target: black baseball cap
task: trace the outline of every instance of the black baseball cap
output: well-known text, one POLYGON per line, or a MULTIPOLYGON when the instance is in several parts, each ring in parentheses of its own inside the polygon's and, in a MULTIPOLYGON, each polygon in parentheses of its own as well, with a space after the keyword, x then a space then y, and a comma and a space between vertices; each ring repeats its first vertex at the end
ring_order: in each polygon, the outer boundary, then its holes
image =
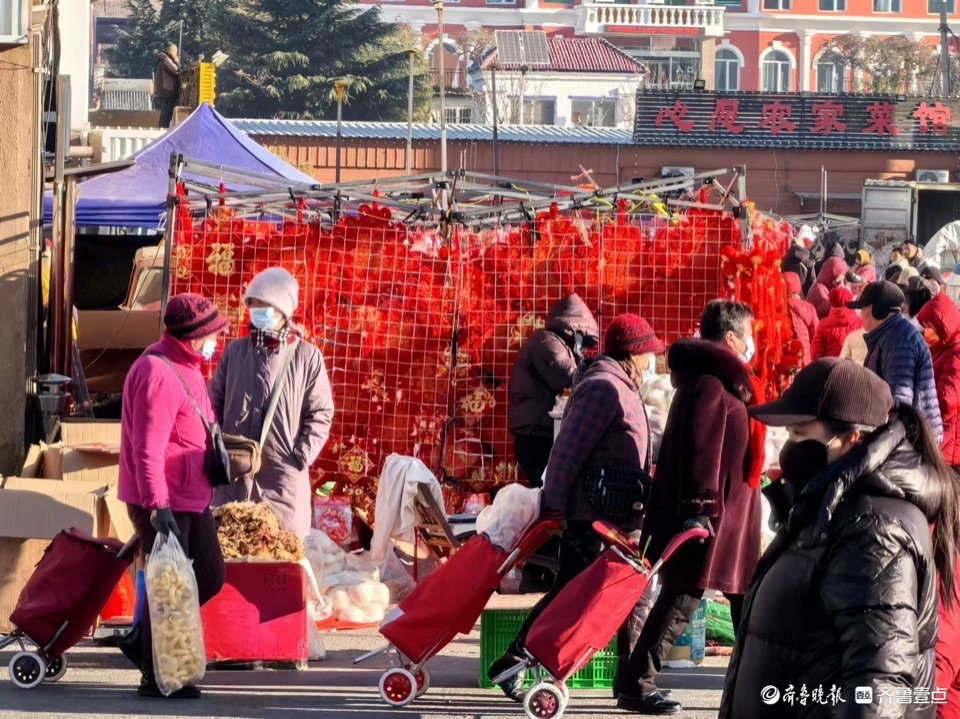
POLYGON ((906 298, 902 290, 894 283, 883 280, 868 284, 863 290, 859 298, 846 304, 849 309, 862 309, 868 307, 886 309, 892 312, 901 308, 906 298))
POLYGON ((924 265, 920 271, 920 275, 923 279, 930 280, 940 285, 944 285, 942 274, 939 268, 929 265, 924 265))
POLYGON ((875 373, 849 360, 834 358, 816 360, 800 371, 792 384, 779 399, 747 409, 749 415, 761 423, 772 426, 790 426, 818 420, 879 427, 886 424, 894 404, 889 385, 875 373))

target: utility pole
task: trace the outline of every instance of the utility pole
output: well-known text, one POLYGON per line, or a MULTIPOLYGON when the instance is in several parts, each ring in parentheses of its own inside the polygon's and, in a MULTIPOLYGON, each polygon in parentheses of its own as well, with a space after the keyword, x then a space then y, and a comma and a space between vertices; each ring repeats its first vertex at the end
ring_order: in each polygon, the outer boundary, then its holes
POLYGON ((341 180, 341 156, 342 134, 342 108, 346 83, 342 80, 338 80, 334 84, 336 94, 337 110, 336 142, 335 149, 335 183, 339 184, 341 180))
POLYGON ((491 87, 492 97, 491 104, 492 108, 493 138, 493 172, 494 176, 499 176, 499 164, 498 129, 499 125, 498 114, 498 106, 496 80, 496 74, 497 66, 494 64, 491 68, 491 87))
POLYGON ((412 173, 412 132, 414 101, 414 59, 415 51, 411 49, 408 53, 409 65, 408 88, 408 106, 407 133, 405 155, 405 175, 409 177, 412 173))
POLYGON ((952 93, 950 68, 951 62, 949 42, 949 29, 947 21, 947 0, 941 0, 940 7, 940 27, 941 57, 940 55, 941 67, 941 95, 948 98, 952 93))
POLYGON ((445 54, 443 18, 444 0, 433 0, 438 19, 438 42, 439 62, 438 66, 440 103, 440 139, 441 161, 441 172, 445 176, 448 170, 447 157, 447 139, 446 116, 445 87, 445 54))

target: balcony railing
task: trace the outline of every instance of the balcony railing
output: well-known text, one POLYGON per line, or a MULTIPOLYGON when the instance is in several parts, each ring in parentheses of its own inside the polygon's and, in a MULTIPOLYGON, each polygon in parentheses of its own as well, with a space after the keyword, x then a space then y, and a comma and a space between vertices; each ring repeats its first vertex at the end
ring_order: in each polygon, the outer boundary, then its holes
POLYGON ((710 5, 670 6, 655 4, 631 5, 588 2, 577 7, 578 15, 577 30, 579 34, 629 33, 644 34, 645 29, 658 34, 695 34, 712 37, 721 37, 724 32, 724 7, 710 5))
POLYGON ((466 70, 462 69, 444 69, 441 79, 441 74, 439 70, 431 70, 431 79, 432 85, 435 91, 439 91, 440 86, 442 81, 446 92, 457 93, 466 93, 470 90, 466 70))

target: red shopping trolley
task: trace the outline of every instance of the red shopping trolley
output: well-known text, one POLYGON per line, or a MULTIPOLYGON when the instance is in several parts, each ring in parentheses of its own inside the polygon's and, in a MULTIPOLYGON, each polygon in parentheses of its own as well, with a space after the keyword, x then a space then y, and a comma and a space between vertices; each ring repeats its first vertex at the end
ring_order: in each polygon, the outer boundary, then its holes
POLYGON ((54 682, 63 677, 67 669, 66 651, 87 635, 117 584, 135 557, 138 543, 135 538, 126 544, 114 539, 97 539, 74 528, 56 534, 21 592, 16 607, 9 617, 15 631, 0 638, 0 650, 17 643, 20 649, 9 662, 9 677, 15 686, 24 689, 35 688, 45 681, 54 682), (27 650, 27 643, 34 645, 36 650, 27 650))
POLYGON ((637 547, 618 529, 598 521, 593 526, 609 545, 608 549, 585 570, 564 587, 532 625, 526 639, 524 650, 527 658, 492 680, 495 685, 529 668, 537 672, 538 680, 525 692, 524 709, 529 719, 557 719, 562 716, 570 699, 565 681, 587 664, 597 651, 606 646, 630 613, 654 575, 680 546, 691 539, 703 539, 710 535, 707 529, 698 528, 690 529, 674 537, 654 565, 637 560, 637 547))
POLYGON ((421 583, 384 619, 379 632, 390 642, 386 646, 358 657, 354 665, 385 652, 392 653, 394 666, 383 673, 379 682, 380 696, 391 706, 404 706, 426 693, 431 679, 425 664, 458 635, 471 632, 490 597, 497 590, 504 575, 517 563, 539 548, 560 525, 554 521, 537 522, 525 532, 511 552, 495 547, 483 534, 473 537, 421 583))

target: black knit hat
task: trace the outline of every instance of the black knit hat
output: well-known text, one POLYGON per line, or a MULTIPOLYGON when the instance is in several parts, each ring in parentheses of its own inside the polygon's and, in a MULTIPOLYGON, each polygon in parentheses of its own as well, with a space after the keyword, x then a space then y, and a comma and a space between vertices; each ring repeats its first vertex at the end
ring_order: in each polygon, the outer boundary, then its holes
POLYGON ((774 426, 790 426, 816 420, 838 422, 876 427, 885 425, 894 404, 889 385, 873 372, 849 360, 829 358, 815 361, 799 372, 793 383, 779 399, 748 409, 749 415, 763 424, 774 426))
POLYGON ((887 316, 894 311, 899 310, 906 299, 902 290, 894 283, 881 280, 870 284, 865 287, 858 299, 847 303, 847 307, 851 309, 862 309, 868 307, 873 307, 873 316, 879 319, 887 316))

